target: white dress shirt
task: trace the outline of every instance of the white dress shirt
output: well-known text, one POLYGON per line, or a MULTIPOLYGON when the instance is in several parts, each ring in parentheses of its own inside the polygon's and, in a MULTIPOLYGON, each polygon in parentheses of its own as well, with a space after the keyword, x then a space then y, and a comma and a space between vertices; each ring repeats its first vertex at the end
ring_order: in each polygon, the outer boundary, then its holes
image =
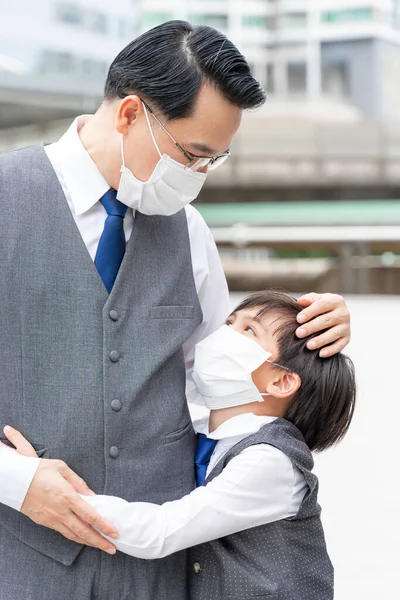
MULTIPOLYGON (((142 559, 157 559, 189 547, 223 537, 250 528, 294 516, 298 511, 307 489, 304 476, 281 451, 270 445, 262 444, 249 447, 230 461, 221 474, 205 486, 199 487, 189 494, 178 500, 159 505, 141 502, 129 503, 120 498, 109 496, 81 496, 101 515, 114 525, 120 534, 118 540, 110 540, 122 552, 142 559)), ((218 440, 207 471, 207 475, 229 449, 246 437, 256 432, 264 425, 273 421, 274 417, 263 417, 252 414, 244 414, 231 418, 207 437, 218 440)))
MULTIPOLYGON (((58 178, 79 231, 91 257, 94 261, 107 214, 99 200, 110 187, 83 146, 79 136, 80 129, 91 116, 82 116, 75 120, 69 129, 57 143, 46 146, 45 150, 58 178)), ((229 295, 225 277, 214 240, 204 221, 196 209, 189 205, 186 209, 193 272, 197 292, 203 315, 203 322, 184 345, 184 353, 187 372, 187 396, 193 420, 207 413, 203 402, 191 378, 195 344, 221 326, 229 313, 229 295)), ((39 459, 23 457, 7 449, 0 449, 0 502, 15 509, 20 510, 39 463, 39 459)), ((124 221, 125 236, 128 243, 134 226, 134 211, 128 208, 124 221)))

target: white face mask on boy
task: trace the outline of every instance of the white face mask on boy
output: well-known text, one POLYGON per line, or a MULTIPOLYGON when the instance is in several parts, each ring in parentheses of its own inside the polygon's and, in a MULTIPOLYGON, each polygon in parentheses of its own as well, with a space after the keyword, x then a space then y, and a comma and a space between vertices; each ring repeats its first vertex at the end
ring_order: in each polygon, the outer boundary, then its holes
POLYGON ((194 200, 200 192, 207 177, 206 173, 195 172, 184 165, 176 161, 166 154, 162 154, 156 142, 150 123, 146 107, 143 105, 147 122, 152 139, 160 158, 149 180, 145 182, 139 181, 125 165, 123 142, 123 136, 121 136, 121 149, 122 159, 121 176, 117 194, 118 200, 145 215, 155 215, 170 216, 176 213, 194 200))
POLYGON ((211 410, 226 408, 257 402, 263 402, 263 396, 268 394, 260 393, 253 381, 251 375, 258 368, 271 357, 271 353, 266 351, 254 341, 235 331, 232 327, 225 325, 200 342, 195 347, 195 357, 193 371, 193 379, 207 407, 211 410))

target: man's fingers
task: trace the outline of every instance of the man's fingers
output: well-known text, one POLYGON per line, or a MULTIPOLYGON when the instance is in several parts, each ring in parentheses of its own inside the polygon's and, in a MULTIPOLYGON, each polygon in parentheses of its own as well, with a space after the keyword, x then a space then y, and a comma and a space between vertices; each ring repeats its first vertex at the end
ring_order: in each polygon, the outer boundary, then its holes
POLYGON ((75 515, 71 514, 66 525, 73 533, 78 538, 84 540, 84 544, 97 548, 110 554, 115 554, 116 550, 112 544, 93 529, 87 525, 75 515))
POLYGON ((84 540, 76 536, 71 529, 61 524, 58 527, 57 531, 63 535, 64 537, 81 545, 88 545, 84 540))
POLYGON ((300 323, 306 322, 320 315, 333 312, 340 317, 340 322, 349 322, 349 312, 343 297, 335 294, 331 294, 327 293, 320 296, 321 297, 298 314, 297 319, 300 323))
POLYGON ((318 294, 313 292, 304 295, 297 300, 298 304, 299 304, 304 308, 308 307, 309 306, 321 298, 321 294, 318 294))
POLYGON ((337 304, 333 301, 328 298, 324 298, 315 301, 309 306, 300 312, 297 317, 298 322, 302 323, 307 322, 316 317, 333 311, 337 308, 337 304))
POLYGON ((76 501, 74 501, 73 511, 83 522, 88 523, 91 527, 95 528, 105 535, 114 539, 118 539, 118 532, 114 526, 112 525, 97 513, 94 508, 90 506, 87 502, 78 497, 76 501))
POLYGON ((96 494, 87 486, 86 482, 73 471, 65 464, 63 464, 60 472, 64 479, 68 481, 72 486, 75 490, 77 492, 82 494, 92 496, 96 494))
POLYGON ((335 343, 339 340, 345 340, 345 330, 344 326, 337 326, 332 328, 331 328, 320 335, 313 338, 307 342, 307 348, 310 350, 315 350, 335 343))
POLYGON ((19 454, 27 456, 36 457, 37 455, 35 450, 32 445, 28 442, 20 432, 10 426, 6 426, 3 431, 8 440, 12 443, 16 450, 19 454))
POLYGON ((301 325, 296 331, 297 337, 304 338, 314 334, 325 330, 331 328, 341 327, 341 335, 345 335, 348 329, 346 324, 342 323, 340 315, 337 311, 333 311, 319 316, 306 323, 301 325))
POLYGON ((347 346, 349 342, 349 338, 341 338, 338 340, 333 344, 327 346, 322 349, 319 354, 321 358, 328 358, 340 352, 347 346))

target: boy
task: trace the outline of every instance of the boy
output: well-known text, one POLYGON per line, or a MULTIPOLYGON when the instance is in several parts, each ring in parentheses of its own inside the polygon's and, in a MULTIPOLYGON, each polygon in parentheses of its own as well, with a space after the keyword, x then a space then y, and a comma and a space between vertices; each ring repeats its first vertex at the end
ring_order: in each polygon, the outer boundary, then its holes
MULTIPOLYGON (((252 295, 241 303, 223 327, 197 345, 193 377, 210 411, 209 424, 204 423, 204 434, 199 437, 196 459, 197 490, 179 500, 159 505, 144 503, 128 503, 119 498, 102 496, 84 497, 93 506, 119 530, 120 537, 115 543, 119 550, 140 558, 156 559, 189 546, 192 566, 189 597, 195 600, 275 598, 281 600, 331 600, 333 596, 333 570, 327 553, 317 500, 318 482, 312 471, 313 461, 311 452, 326 449, 342 439, 349 427, 355 406, 355 382, 353 365, 347 357, 339 354, 327 359, 320 358, 317 352, 306 349, 307 340, 296 338, 297 315, 301 308, 293 298, 281 292, 267 291, 252 295)), ((14 433, 9 439, 22 451, 23 445, 14 433)))

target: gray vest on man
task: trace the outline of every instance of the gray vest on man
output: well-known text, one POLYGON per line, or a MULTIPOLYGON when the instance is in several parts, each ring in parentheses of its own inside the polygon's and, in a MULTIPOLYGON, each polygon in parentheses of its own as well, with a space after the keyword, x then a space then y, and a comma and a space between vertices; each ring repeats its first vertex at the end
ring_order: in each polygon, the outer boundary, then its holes
POLYGON ((237 444, 219 461, 206 480, 206 484, 219 475, 230 461, 248 447, 258 444, 268 444, 281 450, 303 474, 309 488, 295 517, 251 529, 190 549, 191 575, 191 600, 254 600, 264 598, 279 600, 333 600, 333 569, 327 553, 324 535, 320 519, 320 507, 317 502, 318 480, 312 472, 313 460, 311 453, 298 429, 285 419, 278 419, 262 427, 260 431, 237 444))
MULTIPOLYGON (((176 499, 190 492, 194 486, 193 459, 195 440, 185 396, 185 371, 182 346, 203 320, 195 286, 185 210, 171 217, 145 216, 136 212, 133 232, 112 292, 108 295, 79 233, 58 180, 42 146, 36 146, 0 156, 0 428, 9 423, 18 428, 32 442, 41 457, 62 459, 98 493, 121 496, 129 501, 163 502, 176 499)), ((68 566, 79 563, 81 547, 50 530, 36 525, 18 512, 0 504, 0 600, 36 599, 34 570, 50 569, 49 558, 60 565, 57 572, 68 577, 68 566), (18 591, 13 589, 15 579, 10 564, 23 573, 18 591)), ((128 557, 125 573, 133 579, 125 597, 137 600, 184 600, 186 596, 186 552, 161 560, 148 562, 128 557)), ((115 575, 115 590, 123 574, 117 570, 118 557, 101 556, 110 566, 107 581, 115 575)), ((63 588, 61 575, 56 598, 72 600, 70 589, 63 588)), ((44 573, 42 598, 46 598, 46 577, 44 573)), ((97 550, 87 549, 82 553, 93 552, 93 563, 97 550)), ((119 600, 124 594, 114 592, 119 600)))

